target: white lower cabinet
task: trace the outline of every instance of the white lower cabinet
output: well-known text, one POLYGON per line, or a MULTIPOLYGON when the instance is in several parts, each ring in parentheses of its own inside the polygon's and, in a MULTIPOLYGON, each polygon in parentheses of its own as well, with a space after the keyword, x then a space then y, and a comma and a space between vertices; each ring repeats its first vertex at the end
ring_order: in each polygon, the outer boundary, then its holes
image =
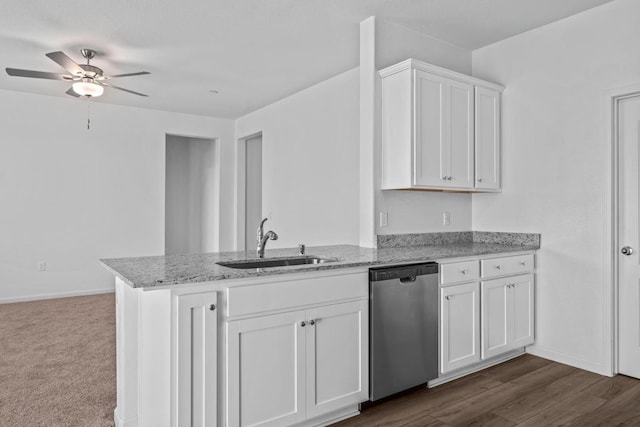
POLYGON ((473 364, 480 361, 480 291, 478 282, 473 282, 444 287, 440 288, 441 317, 440 348, 441 352, 440 357, 440 373, 446 373, 473 364))
POLYGON ((534 343, 534 255, 530 253, 495 257, 487 257, 440 263, 440 374, 446 374, 463 368, 472 369, 483 361, 520 349, 534 343))
POLYGON ((227 425, 232 426, 284 426, 298 423, 368 400, 368 301, 362 300, 278 314, 231 321, 227 325, 227 425))
POLYGON ((228 426, 281 426, 293 424, 305 418, 305 389, 305 330, 301 325, 305 318, 304 310, 229 322, 227 326, 228 426))
POLYGON ((306 403, 307 418, 311 418, 352 405, 356 405, 368 398, 368 301, 364 300, 350 303, 338 304, 322 307, 312 310, 309 317, 315 321, 306 331, 306 403))
POLYGON ((217 295, 213 292, 196 294, 177 296, 177 330, 175 368, 177 375, 177 392, 175 396, 174 426, 215 427, 217 423, 217 295))
POLYGON ((481 282, 482 296, 481 300, 482 326, 482 358, 486 359, 533 343, 534 339, 533 293, 534 285, 533 273, 523 275, 513 276, 490 280, 481 282))

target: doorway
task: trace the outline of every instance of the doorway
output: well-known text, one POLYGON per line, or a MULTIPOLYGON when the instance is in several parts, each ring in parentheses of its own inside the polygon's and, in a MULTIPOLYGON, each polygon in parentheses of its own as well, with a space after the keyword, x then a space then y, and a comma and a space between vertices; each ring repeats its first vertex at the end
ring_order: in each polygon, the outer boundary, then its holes
POLYGON ((640 198, 640 177, 639 173, 640 155, 640 92, 614 98, 614 138, 617 148, 617 241, 614 259, 618 274, 617 286, 618 292, 617 322, 618 328, 618 372, 625 375, 640 378, 640 257, 638 253, 640 249, 640 218, 639 214, 640 198))
POLYGON ((256 247, 256 229, 262 218, 263 185, 262 180, 262 133, 238 140, 238 188, 237 201, 238 235, 237 242, 238 250, 253 251, 256 247))
POLYGON ((165 254, 176 254, 199 253, 217 251, 218 231, 218 163, 215 140, 166 134, 165 179, 165 254))

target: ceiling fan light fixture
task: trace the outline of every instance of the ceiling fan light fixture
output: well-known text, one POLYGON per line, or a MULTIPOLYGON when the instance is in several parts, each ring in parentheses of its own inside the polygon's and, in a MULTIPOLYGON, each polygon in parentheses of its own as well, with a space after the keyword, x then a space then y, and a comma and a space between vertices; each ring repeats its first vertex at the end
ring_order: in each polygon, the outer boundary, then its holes
POLYGON ((72 84, 73 91, 81 96, 94 97, 98 97, 102 95, 104 91, 104 87, 94 82, 89 78, 83 78, 82 81, 79 81, 72 84))

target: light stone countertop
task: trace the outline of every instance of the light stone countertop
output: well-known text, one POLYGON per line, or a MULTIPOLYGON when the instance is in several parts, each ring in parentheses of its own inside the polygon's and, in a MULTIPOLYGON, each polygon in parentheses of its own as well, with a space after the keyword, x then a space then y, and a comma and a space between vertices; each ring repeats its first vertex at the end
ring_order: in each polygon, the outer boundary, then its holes
MULTIPOLYGON (((342 245, 307 247, 306 255, 324 258, 334 258, 338 261, 317 264, 255 269, 237 269, 220 266, 216 262, 257 259, 255 252, 228 252, 197 254, 108 259, 100 260, 104 267, 126 283, 135 288, 147 288, 161 286, 186 284, 302 272, 344 268, 365 267, 422 262, 450 258, 467 257, 525 251, 533 251, 539 249, 539 244, 520 245, 493 243, 464 242, 405 247, 395 247, 379 249, 366 248, 350 245, 342 245)), ((265 259, 298 256, 297 247, 284 249, 267 249, 265 259)))

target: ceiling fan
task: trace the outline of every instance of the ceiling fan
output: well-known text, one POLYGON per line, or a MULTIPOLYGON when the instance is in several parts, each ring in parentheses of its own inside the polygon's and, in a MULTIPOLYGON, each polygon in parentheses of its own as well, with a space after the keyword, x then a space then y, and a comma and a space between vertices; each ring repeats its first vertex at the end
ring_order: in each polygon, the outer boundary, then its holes
POLYGON ((73 82, 71 87, 65 94, 76 97, 84 96, 87 97, 97 97, 102 95, 105 87, 108 87, 140 96, 147 97, 147 95, 127 89, 106 83, 108 79, 124 77, 151 74, 145 71, 139 72, 105 76, 102 69, 90 64, 90 60, 96 56, 96 51, 91 49, 82 49, 81 54, 87 60, 86 64, 78 64, 61 51, 48 53, 45 55, 55 62, 71 74, 63 74, 10 68, 6 68, 6 72, 11 76, 35 78, 55 80, 62 80, 73 82))

